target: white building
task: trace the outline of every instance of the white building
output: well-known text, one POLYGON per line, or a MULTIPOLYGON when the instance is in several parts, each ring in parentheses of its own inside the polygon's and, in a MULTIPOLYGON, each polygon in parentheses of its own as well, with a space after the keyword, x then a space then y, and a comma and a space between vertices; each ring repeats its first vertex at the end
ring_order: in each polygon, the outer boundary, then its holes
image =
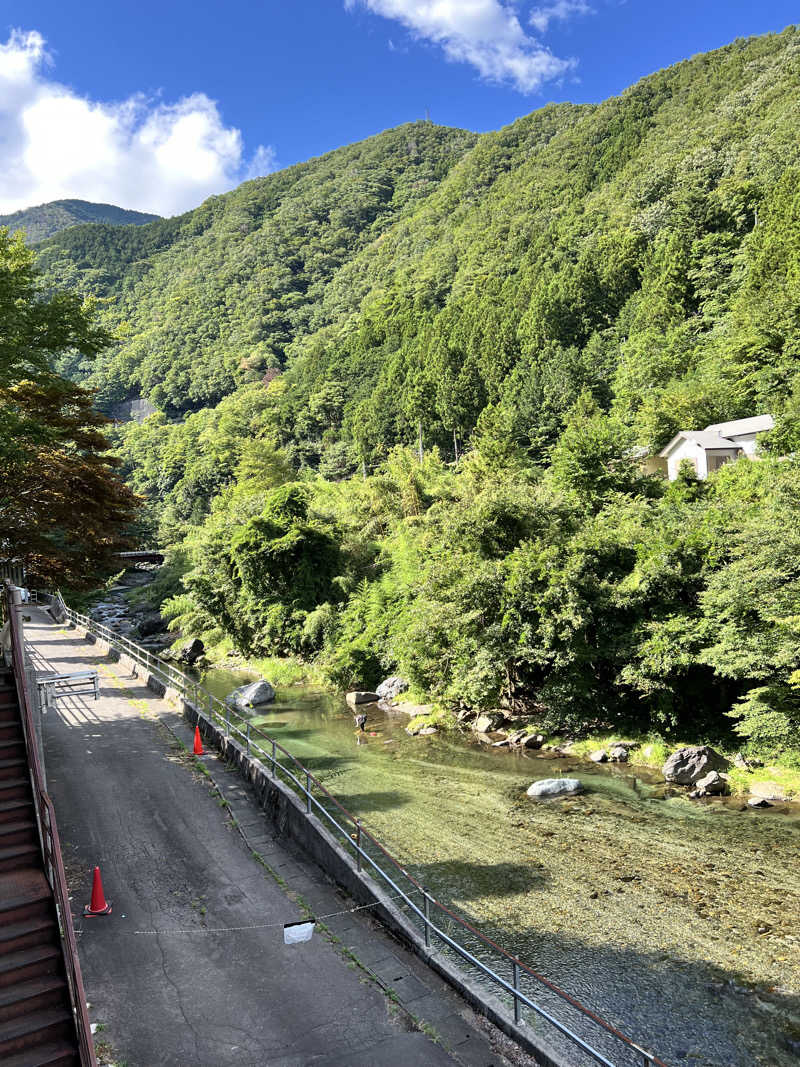
POLYGON ((774 427, 774 419, 770 414, 711 425, 700 431, 680 431, 659 454, 659 458, 666 460, 668 477, 671 482, 677 477, 680 463, 686 459, 693 465, 698 477, 704 479, 712 472, 743 455, 753 459, 757 449, 757 434, 770 430, 774 427))

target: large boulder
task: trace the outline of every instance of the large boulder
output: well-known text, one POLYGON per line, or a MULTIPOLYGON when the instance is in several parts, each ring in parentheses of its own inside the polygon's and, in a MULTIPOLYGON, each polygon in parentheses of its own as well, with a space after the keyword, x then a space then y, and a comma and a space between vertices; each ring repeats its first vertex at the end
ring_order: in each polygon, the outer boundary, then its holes
POLYGON ((603 763, 607 762, 609 758, 608 753, 604 750, 597 750, 589 754, 589 759, 596 763, 603 763))
POLYGON ((395 698, 409 689, 409 684, 406 680, 399 676, 390 676, 378 685, 376 689, 376 694, 380 700, 390 700, 395 698))
POLYGON ((527 790, 527 795, 539 799, 554 797, 572 796, 583 792, 583 786, 580 780, 572 778, 561 778, 557 779, 544 779, 533 783, 527 790))
POLYGON ((159 613, 145 614, 136 620, 136 627, 141 637, 148 637, 164 631, 165 625, 159 613))
POLYGON ((479 733, 489 733, 497 730, 506 722, 507 718, 506 714, 501 711, 490 711, 479 716, 475 721, 472 728, 479 733))
POLYGON ((728 764, 721 756, 708 746, 689 746, 678 750, 667 759, 662 768, 662 772, 666 781, 683 785, 691 785, 697 782, 712 770, 724 770, 728 764))
POLYGON ((367 703, 374 703, 379 699, 377 692, 363 691, 351 691, 346 694, 346 702, 352 706, 367 703))
POLYGON ((629 746, 622 744, 614 744, 609 751, 609 757, 611 761, 618 762, 627 762, 629 757, 629 746))
POLYGON ((239 709, 248 709, 261 706, 272 702, 275 698, 275 689, 268 681, 260 680, 234 689, 225 700, 239 709))
POLYGON ((195 663, 205 652, 204 645, 201 639, 196 638, 182 646, 178 654, 178 659, 184 663, 191 665, 195 663))

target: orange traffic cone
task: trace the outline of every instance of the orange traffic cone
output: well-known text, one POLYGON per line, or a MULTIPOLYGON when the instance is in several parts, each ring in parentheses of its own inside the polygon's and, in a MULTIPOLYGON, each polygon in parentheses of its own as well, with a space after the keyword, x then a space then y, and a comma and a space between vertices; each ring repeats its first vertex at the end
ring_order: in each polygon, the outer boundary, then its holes
POLYGON ((84 908, 84 917, 92 917, 110 914, 112 910, 111 902, 106 902, 104 894, 99 867, 95 866, 94 870, 91 903, 84 908))
POLYGON ((193 754, 196 756, 200 756, 204 754, 201 737, 199 729, 199 725, 195 727, 193 754))

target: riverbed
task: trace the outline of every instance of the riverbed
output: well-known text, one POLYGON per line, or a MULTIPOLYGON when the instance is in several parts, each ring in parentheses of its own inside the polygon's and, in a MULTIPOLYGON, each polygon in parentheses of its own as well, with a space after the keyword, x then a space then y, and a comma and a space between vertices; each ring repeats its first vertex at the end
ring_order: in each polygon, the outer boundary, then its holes
MULTIPOLYGON (((695 1067, 796 1067, 800 1048, 800 817, 796 810, 759 812, 734 801, 698 804, 683 797, 664 798, 655 775, 627 766, 606 767, 524 751, 492 750, 468 735, 445 733, 409 738, 406 714, 369 707, 366 733, 358 731, 343 697, 296 687, 278 691, 276 702, 254 720, 304 763, 353 814, 359 817, 430 891, 511 951, 670 1064, 691 1064, 695 1067), (537 802, 524 795, 532 780, 568 773, 580 777, 588 792, 568 800, 537 802)), ((212 669, 203 682, 220 697, 253 675, 212 669)))

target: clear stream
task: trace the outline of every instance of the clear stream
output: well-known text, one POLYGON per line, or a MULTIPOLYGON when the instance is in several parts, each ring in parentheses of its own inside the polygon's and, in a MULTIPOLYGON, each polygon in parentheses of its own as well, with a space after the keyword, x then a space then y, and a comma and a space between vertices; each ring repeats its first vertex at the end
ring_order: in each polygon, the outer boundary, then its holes
MULTIPOLYGON (((343 697, 297 687, 281 690, 268 712, 253 719, 305 764, 352 813, 358 816, 423 885, 491 937, 669 1064, 697 1067, 798 1067, 800 1048, 800 812, 743 810, 739 800, 700 803, 668 796, 654 774, 634 767, 603 766, 487 747, 468 736, 444 733, 412 738, 405 732, 406 714, 368 707, 367 734, 359 734, 343 697), (581 778, 588 793, 565 801, 535 802, 524 794, 531 781, 568 772, 581 778)), ((545 993, 539 1002, 624 1067, 638 1061, 545 993)), ((245 671, 209 670, 201 680, 218 697, 255 677, 245 671)))

